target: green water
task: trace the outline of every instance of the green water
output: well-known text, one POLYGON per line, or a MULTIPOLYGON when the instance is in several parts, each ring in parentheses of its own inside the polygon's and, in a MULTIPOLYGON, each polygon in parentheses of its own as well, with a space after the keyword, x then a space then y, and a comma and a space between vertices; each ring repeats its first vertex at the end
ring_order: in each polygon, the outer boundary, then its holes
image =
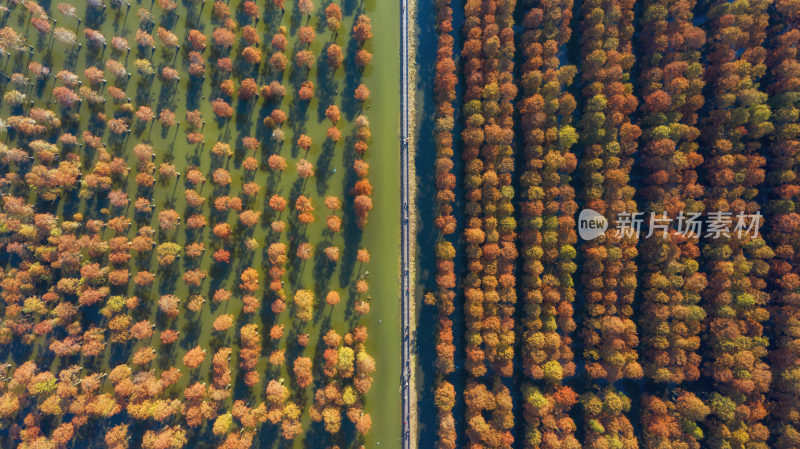
MULTIPOLYGON (((144 0, 129 11, 109 8, 89 18, 83 2, 74 2, 83 21, 77 41, 85 43, 76 58, 62 43, 37 38, 34 28, 27 29, 28 40, 37 47, 31 60, 44 62, 54 74, 65 67, 82 77, 85 67, 102 64, 112 56, 111 46, 98 52, 89 51, 82 33, 85 25, 101 30, 110 44, 111 36, 126 36, 133 50, 113 57, 126 65, 133 76, 124 88, 135 105, 148 104, 156 111, 168 106, 182 123, 187 109, 200 108, 205 120, 205 147, 186 143, 186 125, 163 130, 159 122, 131 135, 123 145, 107 147, 111 154, 124 155, 132 169, 130 177, 112 188, 125 187, 132 202, 137 196, 134 144, 147 141, 157 150, 156 165, 170 161, 184 175, 189 166, 197 166, 209 180, 199 191, 207 200, 201 211, 210 221, 203 231, 190 235, 183 226, 174 234, 156 236, 157 244, 172 240, 182 245, 197 241, 205 242, 206 251, 198 265, 182 257, 171 271, 160 271, 155 256, 141 266, 158 276, 148 295, 134 289, 132 280, 127 290, 112 290, 112 294, 138 295, 145 304, 134 313, 134 322, 147 318, 158 326, 150 343, 160 354, 151 367, 158 370, 175 365, 185 373, 179 385, 169 395, 181 399, 180 388, 195 380, 211 382, 211 355, 222 345, 235 348, 230 364, 234 379, 238 379, 239 326, 256 322, 262 335, 262 356, 256 369, 262 380, 251 390, 237 385, 228 406, 236 399, 246 399, 252 406, 262 401, 265 384, 272 378, 291 378, 286 369, 297 354, 315 358, 319 338, 331 327, 341 334, 360 324, 369 329, 368 352, 377 360, 372 389, 366 396, 366 410, 373 418, 372 430, 362 442, 368 447, 400 448, 401 418, 400 414, 399 193, 399 4, 389 1, 367 0, 361 2, 341 0, 345 17, 337 37, 324 28, 324 4, 318 1, 310 23, 316 27, 317 37, 310 49, 318 56, 332 38, 345 50, 345 63, 329 81, 332 91, 325 89, 325 60, 319 57, 307 76, 293 73, 291 61, 297 29, 307 22, 288 0, 286 14, 267 14, 256 24, 265 60, 255 78, 260 86, 279 79, 288 92, 280 103, 250 100, 250 108, 239 112, 240 100, 229 100, 237 112, 229 123, 215 120, 209 100, 220 96, 211 74, 202 81, 190 81, 184 47, 177 56, 157 43, 155 52, 138 54, 133 36, 139 25, 136 8, 151 9, 151 0, 144 0), (316 290, 315 318, 305 327, 293 322, 291 305, 277 317, 268 309, 273 296, 267 291, 266 248, 278 238, 289 246, 290 256, 298 242, 311 242, 316 255, 304 264, 294 264, 291 255, 284 279, 288 298, 299 288, 316 290), (262 212, 261 222, 249 231, 241 227, 234 211, 226 216, 236 235, 226 246, 233 256, 227 268, 217 269, 210 255, 222 245, 210 230, 216 222, 211 213, 214 196, 240 196, 243 182, 256 181, 263 189, 246 207, 262 212), (368 117, 373 137, 365 159, 369 163, 374 207, 363 235, 355 226, 347 193, 353 181, 352 121, 361 112, 368 117), (299 192, 314 199, 316 221, 303 229, 291 225, 278 237, 268 229, 270 221, 277 218, 266 202, 275 193, 291 199, 280 219, 286 220, 299 192), (372 17, 374 37, 366 46, 374 58, 360 80, 348 49, 349 31, 356 16, 363 12, 372 17), (250 315, 240 313, 242 302, 236 290, 241 272, 250 265, 260 271, 262 311, 250 315), (271 52, 269 42, 282 24, 289 30, 289 64, 282 77, 265 69, 271 52), (156 76, 147 82, 132 65, 137 57, 149 58, 158 71, 164 63, 181 71, 181 79, 173 89, 156 76), (333 238, 323 233, 327 213, 322 199, 330 194, 344 199, 343 231, 333 238), (353 283, 368 270, 372 312, 361 318, 352 313, 353 283), (339 125, 343 137, 332 149, 322 150, 328 123, 323 113, 330 102, 339 105, 343 113, 339 125), (283 146, 272 141, 260 121, 276 107, 288 113, 283 146), (247 152, 239 147, 242 137, 257 137, 263 144, 255 157, 262 163, 255 175, 247 175, 240 165, 247 152), (204 363, 193 377, 180 361, 186 351, 198 345, 209 349, 204 363), (156 309, 161 294, 174 294, 181 298, 181 316, 169 321, 156 309), (304 110, 293 97, 298 83, 307 77, 317 85, 316 94, 304 110), (190 289, 181 278, 183 271, 199 266, 210 273, 199 289, 190 289), (267 369, 266 356, 278 347, 287 349, 287 362, 280 373, 267 369), (367 85, 373 96, 359 113, 353 105, 352 90, 360 81, 367 85), (294 163, 304 156, 313 163, 318 174, 304 183, 298 180, 294 163), (286 157, 290 167, 280 176, 271 175, 265 159, 274 152, 286 157), (230 160, 215 160, 209 149, 217 141, 227 142, 238 151, 230 160), (234 181, 226 188, 215 187, 210 181, 213 170, 221 165, 230 171, 234 181), (236 315, 236 324, 225 333, 214 332, 210 324, 223 312, 236 315), (181 331, 181 339, 171 347, 161 347, 157 331, 169 328, 181 331), (198 293, 209 299, 199 315, 185 309, 187 296, 198 293), (342 255, 336 264, 329 263, 321 253, 326 244, 339 245, 342 255), (218 287, 234 291, 233 299, 219 306, 209 300, 218 287), (315 141, 307 156, 293 144, 302 133, 315 141), (330 289, 339 291, 343 299, 334 309, 324 303, 324 294, 330 289), (269 328, 276 323, 285 324, 284 337, 277 343, 268 339, 269 328), (357 248, 369 249, 372 261, 363 266, 354 260, 357 248), (293 342, 298 332, 311 334, 310 344, 302 349, 293 342), (255 238, 261 246, 251 253, 241 243, 245 237, 255 238)), ((166 26, 182 41, 192 27, 211 37, 211 0, 197 4, 178 2, 178 16, 162 13, 157 4, 152 7, 155 27, 166 26)), ((153 199, 156 207, 148 221, 135 214, 132 203, 126 212, 133 223, 127 237, 132 238, 141 226, 157 227, 158 212, 171 207, 186 217, 185 178, 156 183, 153 199)), ((55 212, 68 215, 80 211, 88 218, 107 218, 100 209, 107 206, 104 197, 97 201, 60 201, 55 212)), ((296 440, 295 447, 357 446, 352 436, 330 440, 318 429, 296 440)), ((266 424, 256 438, 255 447, 279 446, 277 427, 266 424)), ((43 367, 53 356, 39 340, 31 349, 32 358, 43 367)), ((24 31, 27 14, 15 8, 3 25, 24 31)), ((54 1, 47 10, 59 25, 75 31, 76 19, 62 17, 54 1)), ((48 99, 52 77, 41 91, 32 88, 27 94, 39 105, 48 99)), ((27 53, 9 62, 4 73, 25 72, 27 53)), ((104 359, 91 362, 95 369, 107 369, 117 344, 108 343, 104 359)), ((230 0, 230 8, 241 27, 247 23, 238 8, 239 0, 230 0)), ((299 399, 307 410, 313 402, 313 384, 299 399)), ((88 105, 82 105, 79 135, 89 124, 88 105)), ((209 48, 204 53, 209 75, 214 61, 209 48)), ((188 447, 203 447, 206 443, 195 434, 188 447)), ((117 108, 108 98, 104 110, 110 117, 117 108)), ((230 55, 232 59, 243 49, 237 38, 230 55)), ((303 415, 304 431, 312 429, 306 410, 303 415)), ((274 10, 267 2, 258 1, 261 12, 274 10)), ((147 343, 138 343, 125 350, 130 355, 147 343)), ((0 106, 0 118, 10 115, 7 105, 0 106)), ((130 263, 132 278, 138 263, 134 256, 130 263)), ((315 360, 315 381, 323 377, 315 360)), ((64 367, 57 359, 51 366, 54 371, 64 367)), ((111 73, 105 73, 110 85, 116 84, 111 73)), ((235 81, 251 76, 233 73, 235 81)), ((113 237, 113 231, 105 230, 103 238, 113 237)), ((350 423, 343 415, 343 432, 350 423)), ((70 363, 90 363, 71 359, 70 363)))

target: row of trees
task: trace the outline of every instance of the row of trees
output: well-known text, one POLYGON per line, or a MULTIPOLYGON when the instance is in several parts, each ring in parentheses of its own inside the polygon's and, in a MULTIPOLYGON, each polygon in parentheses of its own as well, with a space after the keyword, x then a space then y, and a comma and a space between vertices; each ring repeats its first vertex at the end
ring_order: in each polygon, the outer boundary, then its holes
POLYGON ((769 398, 772 403, 773 428, 777 430, 773 447, 780 449, 787 449, 800 446, 800 392, 797 388, 800 359, 798 348, 800 333, 800 298, 797 293, 800 286, 800 216, 798 212, 798 199, 800 183, 797 178, 800 149, 800 121, 796 113, 800 104, 800 54, 797 49, 800 44, 800 12, 791 1, 777 0, 770 12, 770 22, 781 25, 770 28, 768 36, 767 75, 769 82, 766 87, 773 116, 772 121, 775 127, 768 149, 773 160, 767 165, 768 202, 764 207, 769 218, 767 238, 774 251, 769 274, 769 284, 771 291, 770 314, 773 330, 771 337, 772 350, 769 360, 772 370, 772 381, 769 398))
POLYGON ((435 399, 438 415, 438 441, 441 449, 453 449, 457 448, 456 427, 453 412, 455 401, 455 388, 448 378, 455 370, 455 351, 452 315, 455 310, 454 301, 456 295, 455 250, 452 240, 457 226, 454 209, 456 178, 453 172, 454 162, 454 104, 457 79, 454 57, 453 13, 449 0, 437 0, 435 4, 436 12, 436 28, 438 36, 434 82, 435 112, 434 139, 436 151, 435 171, 436 181, 436 216, 434 223, 441 235, 436 248, 436 290, 425 297, 426 304, 437 306, 438 324, 436 336, 436 367, 437 373, 435 399))
MULTIPOLYGON (((764 423, 768 413, 765 394, 769 388, 771 373, 765 362, 768 347, 762 325, 769 316, 767 309, 766 277, 772 252, 761 235, 746 231, 741 237, 735 234, 705 240, 702 250, 703 264, 707 274, 708 286, 702 294, 708 318, 705 351, 706 374, 713 380, 715 391, 709 399, 708 443, 711 447, 742 446, 766 449, 769 432, 764 423)), ((706 80, 712 94, 706 100, 708 107, 706 118, 702 121, 706 188, 704 199, 706 210, 753 214, 761 208, 757 196, 765 175, 761 139, 772 131, 767 95, 760 87, 760 81, 766 72, 764 43, 766 35, 769 2, 757 0, 742 4, 730 4, 722 1, 709 3, 705 13, 709 23, 706 80)))
MULTIPOLYGON (((629 0, 590 0, 581 6, 581 60, 580 65, 584 109, 580 127, 582 152, 579 163, 583 181, 581 196, 583 205, 604 215, 608 219, 609 229, 615 229, 619 213, 634 213, 637 209, 629 177, 641 129, 630 122, 630 115, 636 110, 638 102, 630 82, 630 72, 635 60, 632 50, 634 2, 629 0)), ((592 448, 613 447, 635 447, 633 428, 626 414, 631 401, 613 385, 620 379, 636 379, 643 376, 637 353, 638 337, 636 326, 632 319, 634 296, 637 285, 637 241, 634 235, 619 235, 612 231, 582 245, 583 264, 581 277, 585 311, 582 328, 585 369, 590 378, 609 384, 600 391, 588 393, 581 399, 584 417, 587 424, 584 447, 592 448)))
POLYGON ((351 194, 354 198, 353 205, 359 229, 363 229, 367 222, 369 211, 374 207, 371 198, 373 189, 368 179, 368 173, 369 165, 363 159, 368 148, 368 144, 371 139, 371 132, 369 122, 366 117, 362 115, 357 118, 355 122, 355 134, 356 140, 354 146, 354 150, 356 157, 353 163, 353 170, 358 178, 352 189, 351 194))
MULTIPOLYGON (((611 230, 615 228, 620 213, 637 211, 633 198, 634 190, 628 179, 640 131, 638 126, 630 123, 630 114, 636 110, 638 101, 632 92, 633 87, 629 80, 634 58, 632 51, 633 11, 631 2, 611 0, 598 0, 584 3, 581 16, 581 77, 583 84, 584 113, 580 124, 582 151, 579 163, 584 182, 581 198, 584 206, 606 215, 611 230)), ((632 320, 634 293, 637 285, 635 257, 637 253, 635 237, 610 232, 582 245, 583 256, 582 279, 587 315, 583 325, 584 352, 587 373, 593 379, 606 379, 610 382, 626 378, 641 378, 642 372, 635 349, 638 344, 636 327, 632 320)))
POLYGON ((524 31, 521 39, 523 62, 522 98, 518 104, 522 122, 523 165, 520 169, 520 237, 523 265, 521 318, 522 366, 528 381, 524 393, 525 447, 553 449, 581 447, 574 435, 575 425, 569 415, 577 398, 573 391, 562 382, 576 373, 572 350, 574 286, 572 275, 576 271, 574 246, 577 240, 574 217, 577 209, 574 190, 569 183, 577 161, 571 150, 578 137, 571 123, 576 104, 572 95, 566 91, 576 72, 575 66, 563 64, 559 58, 571 36, 572 0, 555 0, 547 2, 525 1, 524 31))
MULTIPOLYGON (((643 130, 642 145, 643 186, 640 192, 645 201, 643 211, 676 221, 679 213, 701 213, 703 188, 699 185, 696 169, 703 161, 696 140, 700 135, 697 112, 703 105, 703 68, 700 62, 700 50, 705 41, 705 33, 692 23, 694 2, 677 2, 656 0, 646 3, 640 28, 649 38, 643 41, 641 63, 643 70, 639 81, 643 130)), ((699 269, 699 252, 696 233, 681 233, 673 227, 667 234, 655 230, 653 235, 641 242, 642 304, 640 314, 648 318, 639 326, 645 377, 659 394, 644 397, 642 420, 645 447, 655 449, 667 445, 698 448, 704 435, 696 423, 704 419, 709 409, 692 393, 684 390, 679 396, 663 387, 697 380, 700 376, 700 337, 705 313, 700 305, 701 295, 706 286, 706 277, 699 269), (685 407, 689 402, 700 407, 685 407)))
POLYGON ((513 273, 517 257, 512 178, 514 168, 513 147, 513 101, 518 93, 513 79, 515 48, 513 26, 513 14, 516 2, 512 0, 473 0, 465 3, 464 45, 462 51, 466 89, 463 112, 464 122, 462 155, 465 161, 466 221, 464 235, 467 244, 466 255, 468 271, 463 280, 465 295, 464 309, 467 329, 466 366, 471 377, 468 381, 466 404, 467 436, 471 445, 489 447, 506 447, 513 443, 513 418, 508 389, 503 380, 513 374, 514 340, 514 315, 516 299, 516 281, 513 273))

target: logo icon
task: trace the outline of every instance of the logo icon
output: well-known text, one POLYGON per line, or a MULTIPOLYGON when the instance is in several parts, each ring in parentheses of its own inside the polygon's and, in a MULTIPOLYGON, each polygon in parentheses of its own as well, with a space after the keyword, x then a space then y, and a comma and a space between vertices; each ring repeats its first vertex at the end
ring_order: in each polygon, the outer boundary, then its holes
POLYGON ((591 209, 583 209, 580 213, 578 219, 578 234, 583 240, 590 241, 604 234, 608 227, 608 221, 603 215, 591 209))

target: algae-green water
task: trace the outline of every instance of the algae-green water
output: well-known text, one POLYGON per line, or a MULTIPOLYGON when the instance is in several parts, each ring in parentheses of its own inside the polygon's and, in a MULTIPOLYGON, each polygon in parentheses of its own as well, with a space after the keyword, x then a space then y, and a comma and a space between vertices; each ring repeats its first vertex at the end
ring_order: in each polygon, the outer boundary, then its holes
MULTIPOLYGON (((267 380, 292 377, 286 369, 299 353, 315 360, 315 381, 321 379, 321 336, 331 327, 341 334, 360 324, 369 330, 368 351, 376 360, 375 381, 365 400, 365 411, 371 414, 374 426, 362 442, 368 447, 400 448, 401 420, 400 414, 399 193, 399 4, 390 0, 341 1, 345 18, 337 36, 324 27, 327 2, 315 1, 317 9, 308 21, 289 0, 284 14, 265 1, 256 2, 263 13, 259 22, 247 21, 236 0, 228 3, 240 27, 248 23, 258 29, 265 61, 251 74, 246 67, 233 73, 235 83, 252 75, 260 86, 278 79, 288 92, 280 102, 229 100, 236 112, 230 122, 215 120, 210 101, 220 95, 211 48, 204 52, 207 68, 205 80, 188 75, 188 44, 175 51, 158 44, 155 52, 137 49, 134 36, 139 24, 136 12, 139 7, 153 11, 153 33, 161 25, 176 34, 183 45, 189 29, 198 29, 211 38, 213 2, 180 1, 174 13, 165 13, 149 0, 134 1, 130 7, 87 10, 84 2, 66 0, 77 7, 82 24, 57 12, 56 3, 41 2, 58 26, 77 30, 82 49, 68 48, 26 25, 30 15, 20 7, 12 8, 2 24, 23 31, 35 49, 31 58, 51 68, 51 77, 40 89, 33 85, 27 94, 38 106, 49 101, 53 75, 64 68, 82 76, 86 67, 103 65, 112 55, 111 47, 90 51, 82 34, 87 26, 101 31, 109 42, 114 35, 127 37, 132 52, 112 57, 126 64, 132 78, 122 85, 135 106, 150 105, 157 115, 161 108, 170 108, 183 123, 187 109, 201 109, 205 122, 205 146, 187 143, 185 123, 165 130, 158 121, 132 133, 119 145, 106 144, 111 154, 124 156, 133 171, 122 185, 133 202, 137 197, 134 145, 143 141, 155 147, 157 164, 170 161, 183 174, 194 165, 209 179, 199 192, 208 199, 201 210, 210 222, 201 232, 190 233, 184 225, 172 234, 157 233, 156 242, 174 241, 182 245, 197 241, 206 243, 206 253, 197 264, 182 256, 172 271, 160 271, 155 255, 147 261, 130 260, 132 276, 137 266, 157 274, 155 283, 145 296, 130 283, 127 290, 112 289, 112 294, 139 295, 144 303, 134 315, 134 322, 145 318, 158 324, 156 331, 168 328, 181 331, 181 339, 169 348, 160 344, 157 331, 151 340, 122 347, 109 342, 104 355, 94 360, 74 360, 101 372, 126 361, 131 354, 150 343, 159 353, 151 368, 181 367, 184 374, 179 385, 170 391, 170 397, 182 398, 181 387, 195 381, 211 381, 211 355, 222 345, 235 348, 230 364, 235 384, 227 408, 237 398, 254 405, 262 401, 267 380), (279 239, 289 246, 290 258, 284 278, 289 299, 298 288, 315 290, 316 303, 313 320, 303 327, 292 318, 292 305, 276 317, 269 309, 267 246, 279 239), (348 192, 356 178, 352 170, 354 118, 362 113, 369 119, 372 137, 365 159, 370 165, 369 179, 374 187, 372 210, 364 233, 357 229, 348 192), (263 337, 261 357, 257 369, 262 381, 251 389, 243 386, 238 371, 239 326, 256 322, 263 337), (218 287, 235 291, 241 271, 249 265, 260 270, 262 311, 252 314, 241 314, 241 295, 235 293, 232 300, 216 306, 209 299, 218 287), (257 181, 262 191, 244 207, 263 212, 260 223, 250 230, 242 229, 234 212, 221 217, 212 211, 214 196, 240 196, 244 182, 257 181), (354 18, 363 13, 372 19, 374 37, 365 46, 374 55, 370 66, 361 73, 352 60, 357 46, 349 37, 354 18), (316 27, 317 38, 310 48, 318 57, 308 75, 294 72, 291 59, 299 27, 308 23, 316 27), (305 227, 290 224, 278 238, 268 227, 272 219, 288 219, 296 197, 301 193, 314 199, 316 221, 305 227), (269 70, 270 39, 281 25, 288 29, 290 63, 282 75, 269 70), (233 254, 228 267, 213 263, 212 252, 223 245, 211 232, 212 225, 224 219, 235 229, 234 242, 225 245, 233 254), (325 233, 324 196, 344 198, 343 231, 332 237, 325 233), (138 74, 133 64, 137 58, 149 59, 158 72, 165 64, 180 70, 180 81, 172 83, 138 74), (361 318, 352 311, 355 281, 364 275, 370 284, 371 312, 361 318), (323 114, 330 103, 342 109, 342 139, 333 146, 324 144, 328 123, 323 114), (275 142, 261 120, 277 107, 288 114, 283 145, 275 142), (248 175, 240 164, 248 152, 241 145, 242 137, 256 137, 263 143, 255 156, 261 163, 257 172, 248 175), (346 58, 343 66, 332 77, 322 56, 329 41, 342 45, 346 58), (158 310, 158 297, 163 294, 174 294, 182 298, 180 317, 168 321, 158 310), (181 363, 185 351, 199 345, 209 350, 203 365, 192 374, 181 363), (185 270, 198 267, 210 272, 200 288, 191 290, 180 277, 185 270), (287 349, 287 362, 280 373, 267 368, 266 357, 280 347, 287 349), (285 156, 290 166, 279 177, 271 173, 265 163, 270 153, 285 156), (305 104, 296 98, 296 87, 306 78, 316 83, 316 96, 305 104), (213 186, 210 173, 219 166, 229 170, 234 180, 226 189, 213 186), (314 164, 317 175, 304 182, 297 177, 295 162, 304 157, 314 164), (234 314, 237 323, 225 333, 215 332, 210 325, 222 313, 234 314), (287 210, 279 217, 268 208, 267 201, 275 193, 291 199, 287 210), (298 243, 308 241, 314 246, 316 256, 302 264, 292 254, 298 243), (228 142, 237 154, 223 161, 212 156, 210 149, 216 141, 228 142), (208 298, 201 313, 195 314, 185 308, 187 297, 196 292, 208 298), (362 106, 352 99, 354 87, 362 82, 371 90, 371 99, 362 106), (341 259, 332 265, 321 253, 328 243, 341 247, 341 259), (269 341, 268 332, 272 324, 285 324, 286 331, 280 342, 269 341), (294 144, 301 133, 310 136, 314 142, 308 155, 294 144), (333 308, 323 302, 327 290, 340 291, 343 300, 333 308), (372 261, 364 266, 354 259, 358 248, 369 249, 372 261), (294 342, 298 333, 310 333, 310 343, 303 349, 294 342), (242 243, 245 237, 255 238, 261 247, 249 252, 242 243)), ((127 237, 132 238, 142 225, 157 228, 159 211, 170 208, 188 215, 183 193, 187 187, 185 177, 155 184, 153 199, 155 211, 145 220, 130 204, 126 214, 133 222, 127 237)), ((323 448, 335 443, 345 448, 360 445, 344 415, 340 438, 329 439, 320 425, 310 423, 307 410, 313 402, 313 384, 302 396, 304 433, 294 443, 294 447, 323 448)), ((87 218, 108 218, 102 209, 109 206, 105 197, 82 200, 66 194, 50 211, 68 220, 77 211, 87 218)), ((55 371, 65 368, 39 340, 32 347, 28 358, 55 371)), ((254 447, 284 447, 278 427, 266 423, 257 434, 254 447)), ((26 72, 28 53, 0 60, 5 73, 26 72)), ((206 429, 190 432, 189 447, 209 447, 217 443, 206 429)), ((80 108, 81 123, 76 136, 93 124, 86 101, 80 108)), ((109 98, 103 108, 110 117, 118 107, 109 98)), ((231 60, 244 48, 238 38, 230 53, 231 60)), ((79 435, 78 441, 95 442, 103 435, 79 435)), ((0 105, 0 117, 9 117, 8 105, 0 105)), ((109 85, 117 85, 110 73, 105 73, 109 85)), ((103 238, 113 237, 113 230, 104 230, 103 238)), ((8 359, 16 364, 21 360, 8 354, 8 359)), ((48 107, 57 111, 61 108, 54 103, 48 107)), ((12 89, 6 82, 1 92, 12 89)), ((101 136, 108 142, 108 129, 101 136)))

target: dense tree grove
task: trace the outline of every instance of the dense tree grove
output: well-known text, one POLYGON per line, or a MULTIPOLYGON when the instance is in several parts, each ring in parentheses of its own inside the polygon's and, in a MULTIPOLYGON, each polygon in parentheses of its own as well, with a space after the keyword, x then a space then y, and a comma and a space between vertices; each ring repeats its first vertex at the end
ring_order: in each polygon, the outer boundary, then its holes
POLYGON ((370 244, 361 240, 374 204, 370 172, 373 138, 369 120, 373 26, 369 14, 375 6, 304 0, 289 2, 159 0, 145 4, 120 0, 41 2, 25 0, 0 5, 0 354, 0 447, 26 449, 88 447, 166 449, 207 448, 233 449, 323 441, 332 447, 365 447, 377 409, 368 399, 379 370, 369 329, 371 296, 370 244))
POLYGON ((800 217, 798 213, 798 114, 800 98, 800 10, 796 1, 588 0, 574 8, 572 0, 524 0, 516 2, 470 0, 463 3, 436 1, 439 48, 434 86, 438 229, 436 286, 425 301, 439 310, 435 390, 430 395, 439 415, 438 448, 466 447, 751 449, 800 447, 798 318, 800 217), (452 20, 455 8, 463 9, 461 56, 456 67, 450 55, 452 20), (591 209, 606 222, 598 236, 577 238, 584 225, 582 210, 591 209), (447 237, 459 222, 449 205, 463 201, 463 231, 458 242, 447 237), (452 145, 451 104, 462 110, 461 139, 452 145), (452 330, 460 309, 465 323, 464 345, 452 330), (464 160, 463 171, 453 171, 452 154, 464 160), (455 391, 452 381, 463 376, 465 391, 455 391))

